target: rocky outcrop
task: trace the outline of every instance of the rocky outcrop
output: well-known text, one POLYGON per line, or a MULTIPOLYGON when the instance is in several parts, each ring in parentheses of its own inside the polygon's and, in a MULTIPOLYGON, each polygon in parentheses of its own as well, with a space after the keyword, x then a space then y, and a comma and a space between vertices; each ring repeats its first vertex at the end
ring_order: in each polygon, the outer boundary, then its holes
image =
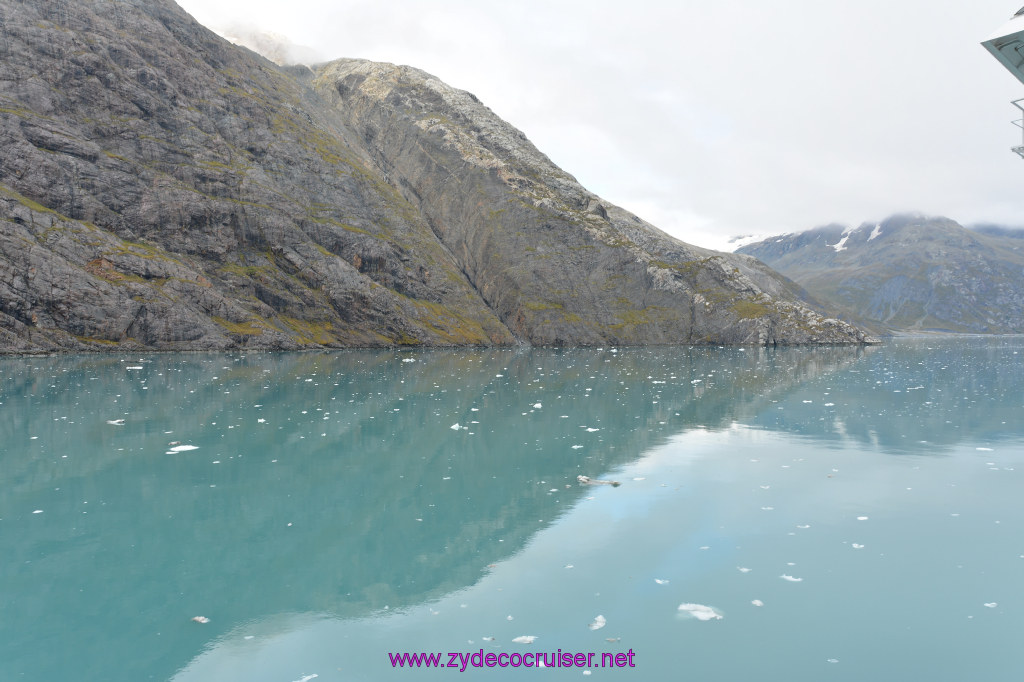
POLYGON ((930 218, 918 215, 902 215, 877 223, 868 223, 854 229, 831 225, 801 233, 774 237, 742 248, 738 251, 758 258, 814 292, 817 297, 859 321, 882 331, 942 331, 984 333, 1024 333, 1024 242, 1018 232, 991 227, 983 230, 969 230, 946 218, 930 218))
POLYGON ((0 288, 0 347, 5 350, 301 348, 392 345, 623 344, 676 343, 859 343, 865 334, 815 311, 801 289, 752 259, 690 247, 588 192, 473 97, 414 69, 345 59, 321 66, 283 68, 217 37, 168 1, 22 3, 0 0, 0 288))

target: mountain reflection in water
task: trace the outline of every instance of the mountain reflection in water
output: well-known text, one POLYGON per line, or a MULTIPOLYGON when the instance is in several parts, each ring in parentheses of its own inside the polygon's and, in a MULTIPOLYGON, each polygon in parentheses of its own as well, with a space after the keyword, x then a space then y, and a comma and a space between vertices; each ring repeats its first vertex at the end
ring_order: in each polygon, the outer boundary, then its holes
POLYGON ((969 438, 1019 435, 1021 372, 1015 342, 970 348, 941 340, 896 342, 883 348, 670 348, 575 350, 376 352, 222 355, 73 356, 1 359, 0 468, 5 474, 0 500, 0 590, 5 616, 0 623, 0 673, 66 679, 69 660, 82 679, 169 679, 214 638, 240 632, 289 632, 281 623, 358 619, 405 611, 472 587, 596 492, 575 482, 579 474, 605 478, 691 431, 718 432, 736 426, 794 435, 823 447, 859 446, 896 454, 942 452, 969 438), (40 642, 60 642, 61 657, 43 655, 40 642), (212 618, 206 626, 188 622, 196 614, 212 618), (111 677, 111 652, 119 652, 116 674, 111 677))

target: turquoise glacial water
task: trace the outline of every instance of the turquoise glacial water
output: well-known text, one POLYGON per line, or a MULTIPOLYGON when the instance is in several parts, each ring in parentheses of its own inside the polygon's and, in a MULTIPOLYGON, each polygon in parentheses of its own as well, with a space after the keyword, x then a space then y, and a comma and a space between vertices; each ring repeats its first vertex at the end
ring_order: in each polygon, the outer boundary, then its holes
POLYGON ((1023 679, 1024 593, 1024 337, 899 339, 875 348, 686 348, 21 357, 0 359, 0 680, 137 680, 282 682, 421 679, 579 679, 998 682, 1023 679), (394 670, 389 654, 434 652, 464 655, 558 653, 631 654, 634 667, 534 669, 523 666, 394 670), (621 485, 581 485, 578 475, 621 485))

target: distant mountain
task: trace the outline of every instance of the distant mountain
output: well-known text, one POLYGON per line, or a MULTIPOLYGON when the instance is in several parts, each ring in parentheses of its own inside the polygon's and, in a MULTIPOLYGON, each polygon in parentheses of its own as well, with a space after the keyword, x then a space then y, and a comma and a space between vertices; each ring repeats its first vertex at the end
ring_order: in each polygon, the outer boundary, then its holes
POLYGON ((0 351, 266 348, 271 349, 410 345, 575 345, 676 343, 771 344, 864 342, 864 332, 814 311, 805 293, 754 259, 692 247, 589 192, 475 98, 413 68, 348 59, 314 67, 281 67, 208 31, 169 0, 0 1, 0 351))
POLYGON ((982 226, 971 231, 949 219, 902 214, 877 224, 867 223, 853 229, 832 225, 772 238, 740 248, 738 252, 754 256, 799 283, 818 298, 844 310, 853 319, 858 319, 876 329, 910 331, 933 330, 980 333, 1024 333, 1024 239, 1019 231, 998 226, 982 226))

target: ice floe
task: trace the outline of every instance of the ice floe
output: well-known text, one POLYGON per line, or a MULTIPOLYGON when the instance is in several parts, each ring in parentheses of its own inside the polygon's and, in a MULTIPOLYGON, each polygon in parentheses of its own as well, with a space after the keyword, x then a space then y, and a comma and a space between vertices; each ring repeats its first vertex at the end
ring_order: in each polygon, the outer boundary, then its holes
POLYGON ((713 607, 700 604, 690 603, 684 603, 679 605, 677 610, 682 613, 687 614, 699 620, 703 621, 718 620, 723 619, 723 615, 718 610, 713 607))
POLYGON ((524 635, 513 638, 512 642, 523 644, 530 644, 534 642, 537 638, 537 636, 531 635, 524 635))
POLYGON ((173 454, 181 452, 189 451, 198 449, 198 446, 190 445, 187 444, 183 445, 177 445, 169 448, 166 454, 173 454))
POLYGON ((597 615, 593 621, 586 627, 591 630, 597 630, 603 628, 606 624, 606 618, 602 615, 597 615))
POLYGON ((803 578, 796 577, 786 574, 782 574, 780 577, 784 580, 791 582, 802 582, 803 578))
POLYGON ((751 604, 757 607, 761 607, 764 605, 763 601, 758 599, 751 600, 751 604))

